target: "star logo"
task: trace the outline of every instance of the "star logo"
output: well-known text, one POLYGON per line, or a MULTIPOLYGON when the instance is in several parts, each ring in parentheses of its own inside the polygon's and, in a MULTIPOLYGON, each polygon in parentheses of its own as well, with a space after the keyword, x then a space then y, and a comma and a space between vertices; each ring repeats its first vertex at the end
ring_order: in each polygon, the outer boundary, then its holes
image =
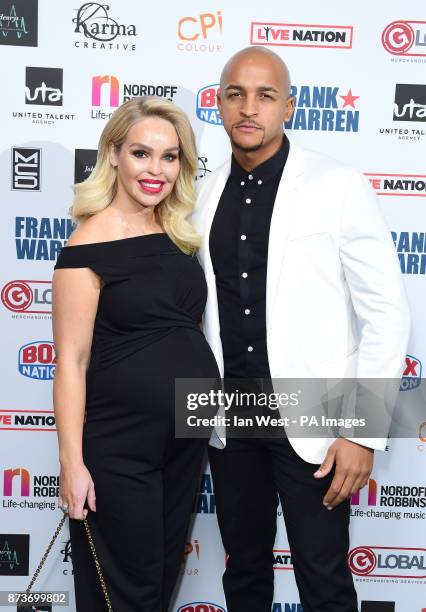
POLYGON ((354 96, 350 88, 348 92, 345 96, 341 95, 338 97, 341 97, 344 101, 343 107, 341 108, 345 108, 347 106, 353 106, 351 107, 355 109, 355 101, 361 96, 354 96))

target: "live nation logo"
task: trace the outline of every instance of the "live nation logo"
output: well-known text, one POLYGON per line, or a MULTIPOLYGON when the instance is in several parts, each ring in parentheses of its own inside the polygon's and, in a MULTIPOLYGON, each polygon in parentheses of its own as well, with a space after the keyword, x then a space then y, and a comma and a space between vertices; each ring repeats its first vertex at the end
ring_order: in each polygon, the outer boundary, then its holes
POLYGON ((408 174, 365 173, 371 184, 376 194, 380 196, 401 196, 426 197, 426 175, 408 174))
POLYGON ((82 49, 91 49, 119 51, 136 51, 136 45, 133 41, 137 35, 136 24, 125 24, 110 15, 110 6, 106 4, 102 4, 94 2, 88 2, 81 5, 76 11, 76 16, 71 20, 75 26, 74 32, 77 36, 74 42, 74 47, 82 49))
POLYGON ((382 34, 382 45, 387 52, 395 56, 412 57, 426 57, 426 21, 402 20, 398 20, 392 22, 385 27, 382 34))
POLYGON ((37 47, 38 43, 38 0, 0 0, 0 45, 19 46, 37 47))
POLYGON ((260 22, 251 22, 250 43, 254 45, 275 46, 320 47, 324 47, 344 49, 351 49, 353 40, 353 26, 318 25, 260 22))
POLYGON ((12 147, 12 170, 11 189, 18 191, 40 191, 41 187, 41 148, 12 147))

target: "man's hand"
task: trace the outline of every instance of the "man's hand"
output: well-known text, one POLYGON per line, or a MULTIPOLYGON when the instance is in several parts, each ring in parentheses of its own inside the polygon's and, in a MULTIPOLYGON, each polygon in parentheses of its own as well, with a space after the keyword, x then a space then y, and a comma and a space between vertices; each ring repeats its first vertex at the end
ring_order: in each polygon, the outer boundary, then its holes
POLYGON ((373 466, 374 450, 360 445, 345 439, 339 437, 329 448, 327 454, 323 462, 319 468, 314 474, 314 478, 322 478, 329 474, 332 469, 334 464, 336 464, 334 477, 330 486, 323 500, 324 505, 331 510, 345 500, 350 497, 367 484, 373 466))

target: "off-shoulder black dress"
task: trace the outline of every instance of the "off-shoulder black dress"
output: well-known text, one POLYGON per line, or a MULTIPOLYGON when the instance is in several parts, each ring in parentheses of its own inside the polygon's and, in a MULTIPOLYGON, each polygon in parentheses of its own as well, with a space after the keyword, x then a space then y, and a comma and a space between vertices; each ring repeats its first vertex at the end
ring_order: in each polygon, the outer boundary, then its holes
MULTIPOLYGON (((61 251, 55 269, 89 267, 103 280, 94 327, 92 350, 86 381, 86 415, 83 437, 84 461, 95 483, 97 512, 88 514, 93 536, 115 612, 163 612, 167 610, 183 556, 189 522, 206 440, 176 439, 174 435, 174 382, 176 377, 219 377, 216 361, 198 325, 205 307, 207 288, 202 270, 196 258, 185 255, 164 232, 113 241, 65 247, 61 251)), ((103 612, 106 608, 82 523, 71 519, 70 525, 77 611, 103 612)))

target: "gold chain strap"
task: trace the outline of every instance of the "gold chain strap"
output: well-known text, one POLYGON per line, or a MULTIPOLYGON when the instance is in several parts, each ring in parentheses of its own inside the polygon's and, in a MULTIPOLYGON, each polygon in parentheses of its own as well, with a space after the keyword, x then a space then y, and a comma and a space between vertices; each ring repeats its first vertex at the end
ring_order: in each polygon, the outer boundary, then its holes
POLYGON ((83 522, 86 532, 93 557, 100 582, 108 612, 113 612, 105 582, 99 561, 97 555, 96 551, 87 519, 85 518, 83 522))
MULTIPOLYGON (((96 569, 104 596, 108 612, 113 612, 113 610, 103 575, 89 526, 86 517, 83 521, 89 544, 94 560, 96 569)), ((64 514, 58 525, 44 554, 26 590, 26 595, 28 595, 32 588, 49 554, 51 549, 59 534, 63 526, 68 515, 64 514)))

